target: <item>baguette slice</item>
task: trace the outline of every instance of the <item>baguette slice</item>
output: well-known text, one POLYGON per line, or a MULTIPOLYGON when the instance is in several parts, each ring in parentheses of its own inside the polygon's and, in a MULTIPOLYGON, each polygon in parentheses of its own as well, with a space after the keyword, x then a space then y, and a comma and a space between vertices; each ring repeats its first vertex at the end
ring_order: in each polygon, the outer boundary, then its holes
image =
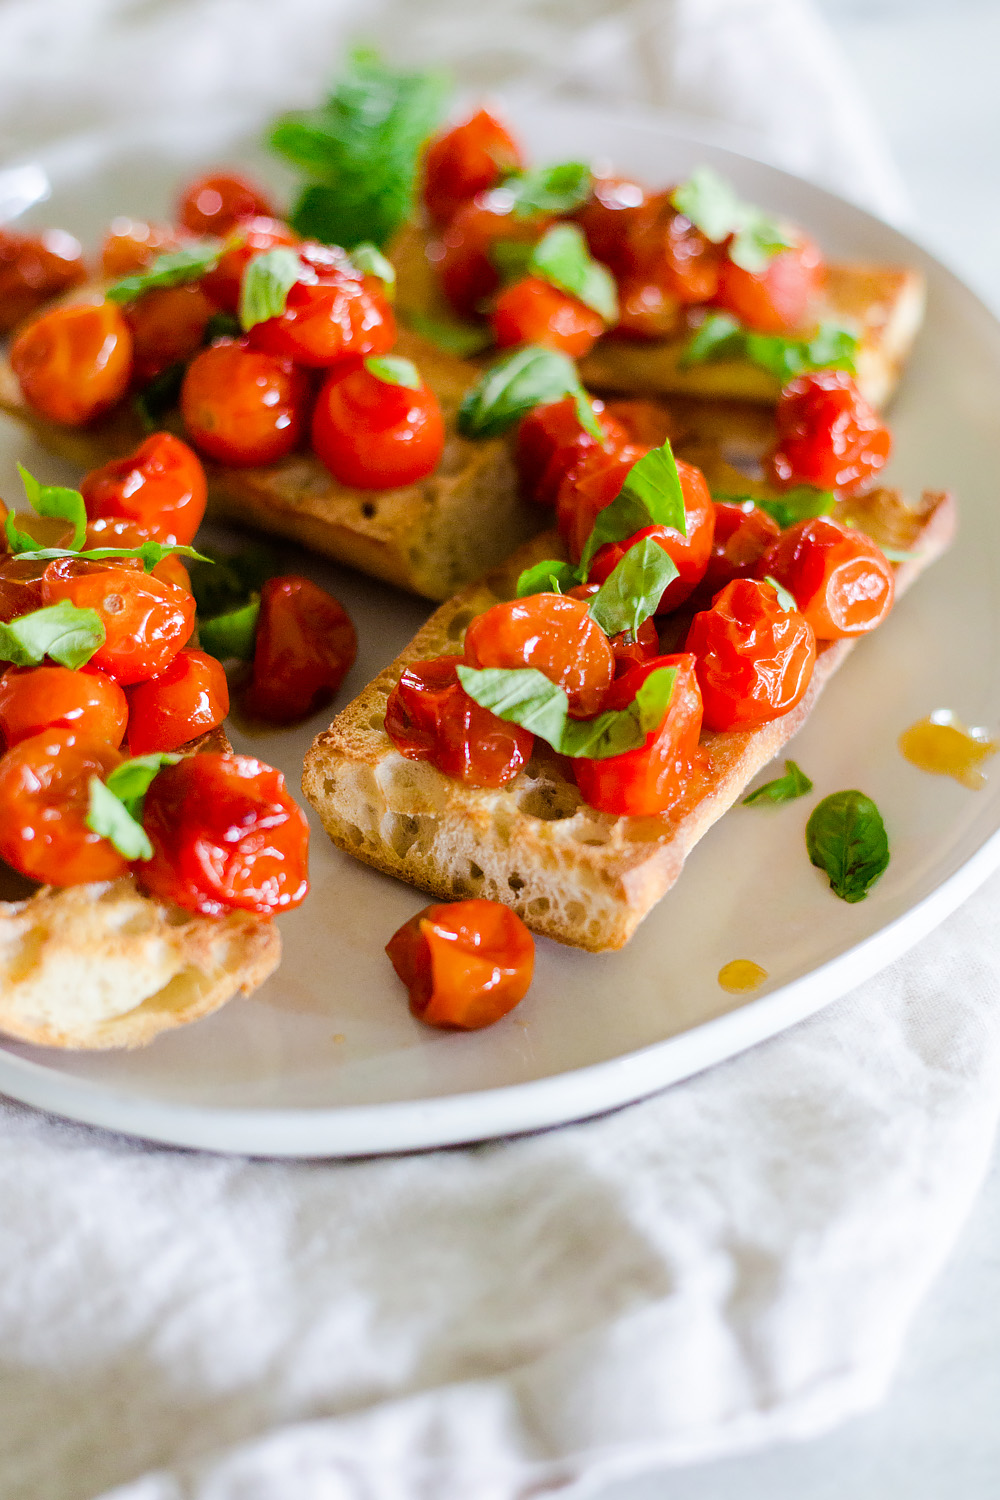
MULTIPOLYGON (((18 899, 0 901, 0 1033, 23 1042, 52 1047, 83 1049, 134 1048, 148 1043, 161 1032, 206 1016, 238 993, 249 994, 271 974, 280 962, 281 940, 276 925, 239 911, 218 919, 194 914, 140 892, 131 875, 118 880, 62 888, 40 887, 18 899)), ((231 749, 221 729, 193 741, 188 751, 231 749)), ((3 866, 4 894, 31 890, 31 884, 3 866)))
MULTIPOLYGON (((653 817, 616 817, 588 808, 554 756, 539 740, 531 763, 508 787, 495 792, 467 788, 424 762, 407 760, 395 750, 384 729, 385 701, 407 663, 459 650, 469 621, 496 602, 513 597, 519 571, 542 557, 564 555, 558 537, 549 533, 524 547, 509 563, 439 608, 402 654, 318 736, 306 758, 302 787, 334 843, 345 851, 440 898, 483 896, 509 904, 535 932, 594 952, 622 948, 651 908, 678 878, 688 852, 804 723, 827 681, 855 644, 850 640, 821 644, 811 685, 802 703, 785 717, 752 730, 702 735, 709 770, 670 812, 653 817)), ((850 505, 850 520, 885 545, 919 551, 919 558, 897 565, 897 587, 900 592, 948 545, 954 529, 954 502, 948 494, 927 493, 911 509, 896 491, 880 490, 850 505)))

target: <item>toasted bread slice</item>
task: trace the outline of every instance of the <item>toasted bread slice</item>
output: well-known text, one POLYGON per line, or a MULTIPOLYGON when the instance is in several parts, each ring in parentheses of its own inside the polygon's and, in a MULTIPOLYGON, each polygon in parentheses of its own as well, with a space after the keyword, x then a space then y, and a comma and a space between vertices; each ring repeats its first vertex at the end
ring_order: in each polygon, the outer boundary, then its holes
MULTIPOLYGON (((384 730, 385 701, 407 663, 460 650, 468 621, 498 601, 513 597, 519 570, 544 557, 563 555, 558 537, 549 533, 524 547, 509 563, 438 609, 403 654, 318 736, 306 758, 302 787, 335 844, 367 863, 442 898, 481 895, 510 905, 535 932, 593 951, 620 948, 679 875, 689 850, 805 722, 826 682, 855 644, 850 640, 821 644, 813 678, 805 699, 787 716, 753 730, 703 735, 709 770, 670 812, 653 817, 614 817, 588 807, 551 752, 538 740, 531 764, 507 787, 497 792, 469 789, 426 763, 403 758, 384 730)), ((897 588, 901 591, 947 546, 954 528, 954 503, 948 494, 926 493, 913 509, 895 491, 881 490, 850 504, 850 520, 882 543, 920 552, 918 558, 897 565, 897 588)))

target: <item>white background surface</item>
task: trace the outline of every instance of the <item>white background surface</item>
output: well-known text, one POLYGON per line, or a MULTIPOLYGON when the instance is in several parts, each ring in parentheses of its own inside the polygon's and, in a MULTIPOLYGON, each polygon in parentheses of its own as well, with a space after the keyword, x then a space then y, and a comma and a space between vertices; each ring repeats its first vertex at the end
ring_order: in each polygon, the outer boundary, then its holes
MULTIPOLYGON (((996 1159, 982 1197, 953 1259, 919 1316, 893 1392, 883 1408, 820 1440, 686 1470, 676 1470, 602 1490, 600 1500, 863 1500, 995 1500, 1000 1488, 1000 1162, 996 1159)), ((861 77, 875 111, 887 133, 913 202, 916 233, 1000 312, 1000 210, 996 166, 1000 137, 1000 96, 995 62, 1000 50, 1000 4, 984 0, 821 0, 821 7, 861 77)))

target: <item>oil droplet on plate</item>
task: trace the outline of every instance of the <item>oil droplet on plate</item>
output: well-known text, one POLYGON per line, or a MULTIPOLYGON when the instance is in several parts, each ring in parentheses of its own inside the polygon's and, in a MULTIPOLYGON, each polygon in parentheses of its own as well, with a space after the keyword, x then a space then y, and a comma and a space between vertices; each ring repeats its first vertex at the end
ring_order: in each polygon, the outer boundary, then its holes
POLYGON ((753 960, 739 959, 725 964, 718 973, 718 983, 725 991, 736 994, 749 992, 758 987, 769 977, 767 971, 753 960))
POLYGON ((926 718, 917 722, 904 731, 898 741, 900 752, 913 765, 932 774, 951 776, 968 789, 981 789, 988 779, 980 764, 996 753, 1000 745, 990 739, 984 729, 965 727, 950 710, 936 710, 926 718))

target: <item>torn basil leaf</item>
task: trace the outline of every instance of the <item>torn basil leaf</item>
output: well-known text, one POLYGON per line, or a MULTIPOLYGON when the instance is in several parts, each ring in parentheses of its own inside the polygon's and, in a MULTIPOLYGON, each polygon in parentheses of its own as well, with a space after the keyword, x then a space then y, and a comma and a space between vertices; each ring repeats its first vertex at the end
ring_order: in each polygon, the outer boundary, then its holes
POLYGON ((565 354, 537 345, 525 345, 506 354, 489 367, 463 400, 458 412, 458 429, 462 435, 470 438, 491 437, 502 433, 539 405, 553 402, 567 395, 582 395, 599 439, 601 434, 588 399, 583 391, 574 362, 565 354))
POLYGON ((521 572, 516 583, 516 597, 521 598, 544 592, 564 593, 584 581, 578 569, 568 562, 557 559, 546 559, 521 572))
POLYGON ((421 378, 414 363, 406 357, 391 355, 369 357, 364 360, 364 368, 377 379, 388 384, 419 390, 422 385, 421 378))
POLYGON ((253 659, 256 641, 256 633, 260 610, 260 594, 254 594, 247 603, 225 613, 206 619, 199 618, 198 629, 199 641, 202 648, 220 661, 235 659, 249 661, 253 659))
POLYGON ((84 821, 90 830, 107 839, 127 861, 150 860, 153 855, 153 847, 141 823, 134 818, 119 799, 98 776, 92 775, 89 784, 88 809, 84 821))
POLYGON ((111 771, 106 779, 106 786, 122 803, 131 816, 141 823, 145 796, 152 781, 163 767, 177 763, 182 757, 177 754, 165 752, 154 752, 126 760, 111 771))
POLYGON ((765 575, 764 581, 774 589, 777 595, 779 606, 783 611, 788 612, 797 610, 797 602, 792 593, 788 590, 772 575, 765 575))
POLYGON ((609 637, 627 630, 635 636, 645 621, 655 614, 665 589, 678 575, 678 569, 665 550, 650 536, 632 546, 623 556, 589 603, 589 614, 609 637))
POLYGON ((528 217, 535 214, 567 215, 583 205, 590 195, 593 177, 590 166, 581 162, 567 162, 549 166, 531 168, 509 175, 493 192, 509 201, 511 210, 516 217, 528 217))
POLYGON ((47 657, 63 666, 75 669, 85 665, 106 640, 105 626, 96 610, 74 606, 67 599, 55 603, 0 625, 0 660, 20 666, 37 666, 47 657))
POLYGON ((611 504, 599 512, 584 549, 580 565, 585 575, 597 550, 607 542, 620 541, 651 525, 661 525, 673 528, 686 537, 686 514, 682 487, 670 443, 667 439, 663 445, 643 456, 630 470, 619 494, 611 504))
POLYGON ((79 552, 71 549, 45 548, 19 554, 21 561, 49 561, 70 557, 89 562, 112 560, 133 559, 141 561, 145 572, 151 572, 166 556, 177 555, 203 562, 211 562, 208 558, 186 544, 163 544, 150 539, 133 548, 120 548, 112 547, 89 549, 79 552))
MULTIPOLYGON (((65 520, 74 528, 69 550, 75 551, 82 543, 86 535, 87 518, 84 500, 80 492, 66 487, 43 485, 19 462, 17 467, 30 505, 37 515, 65 520)), ((16 526, 16 513, 10 511, 5 518, 5 531, 11 553, 26 554, 35 551, 38 545, 36 539, 16 526)))
POLYGON ((835 894, 850 904, 863 899, 888 866, 890 858, 888 840, 882 817, 875 803, 864 793, 853 789, 835 793, 822 800, 812 812, 806 827, 806 844, 811 863, 826 873, 835 894))
POLYGON ((610 272, 590 255, 583 232, 575 224, 561 223, 553 226, 532 249, 527 264, 527 274, 539 277, 596 311, 607 325, 617 323, 619 314, 616 284, 610 272))
POLYGON ((157 257, 149 266, 114 283, 106 289, 105 297, 118 305, 133 302, 150 290, 177 286, 198 280, 215 268, 223 249, 219 242, 206 240, 165 252, 157 257))
POLYGON ((729 258, 743 269, 756 274, 764 270, 771 258, 782 250, 792 248, 796 242, 778 219, 755 206, 742 201, 728 182, 708 166, 694 171, 688 181, 677 187, 670 196, 672 205, 694 224, 712 243, 719 244, 732 237, 728 252, 729 258))
POLYGON ((415 311, 408 311, 405 315, 405 320, 413 330, 438 348, 464 359, 482 352, 493 344, 492 332, 485 326, 480 326, 441 316, 428 316, 415 311))
POLYGON ((244 607, 268 579, 281 573, 285 565, 282 555, 264 544, 255 544, 235 554, 208 548, 205 562, 195 561, 190 569, 191 585, 198 609, 199 622, 244 607))
POLYGON ((804 340, 752 332, 727 313, 710 313, 693 333, 680 356, 680 367, 687 368, 695 364, 730 359, 743 359, 769 373, 782 385, 805 371, 823 368, 839 368, 853 374, 859 341, 858 335, 847 328, 832 322, 822 323, 812 337, 804 340))
POLYGON ((742 805, 751 806, 767 802, 779 805, 796 799, 809 793, 813 788, 813 784, 793 760, 785 760, 785 774, 762 785, 742 799, 742 805))
POLYGON ((303 264, 297 252, 287 247, 277 247, 256 254, 248 263, 243 273, 239 296, 239 321, 243 330, 248 331, 256 325, 281 315, 285 310, 289 291, 303 275, 303 264))
MULTIPOLYGON (((829 514, 834 508, 835 498, 832 492, 820 490, 810 486, 797 486, 785 492, 780 498, 740 497, 753 499, 755 504, 769 515, 784 530, 803 520, 817 518, 829 514)), ((731 497, 713 496, 713 498, 726 499, 731 497)))
POLYGON ((349 251, 350 261, 362 275, 374 277, 382 282, 387 300, 394 301, 397 277, 396 268, 374 243, 362 240, 349 251))

